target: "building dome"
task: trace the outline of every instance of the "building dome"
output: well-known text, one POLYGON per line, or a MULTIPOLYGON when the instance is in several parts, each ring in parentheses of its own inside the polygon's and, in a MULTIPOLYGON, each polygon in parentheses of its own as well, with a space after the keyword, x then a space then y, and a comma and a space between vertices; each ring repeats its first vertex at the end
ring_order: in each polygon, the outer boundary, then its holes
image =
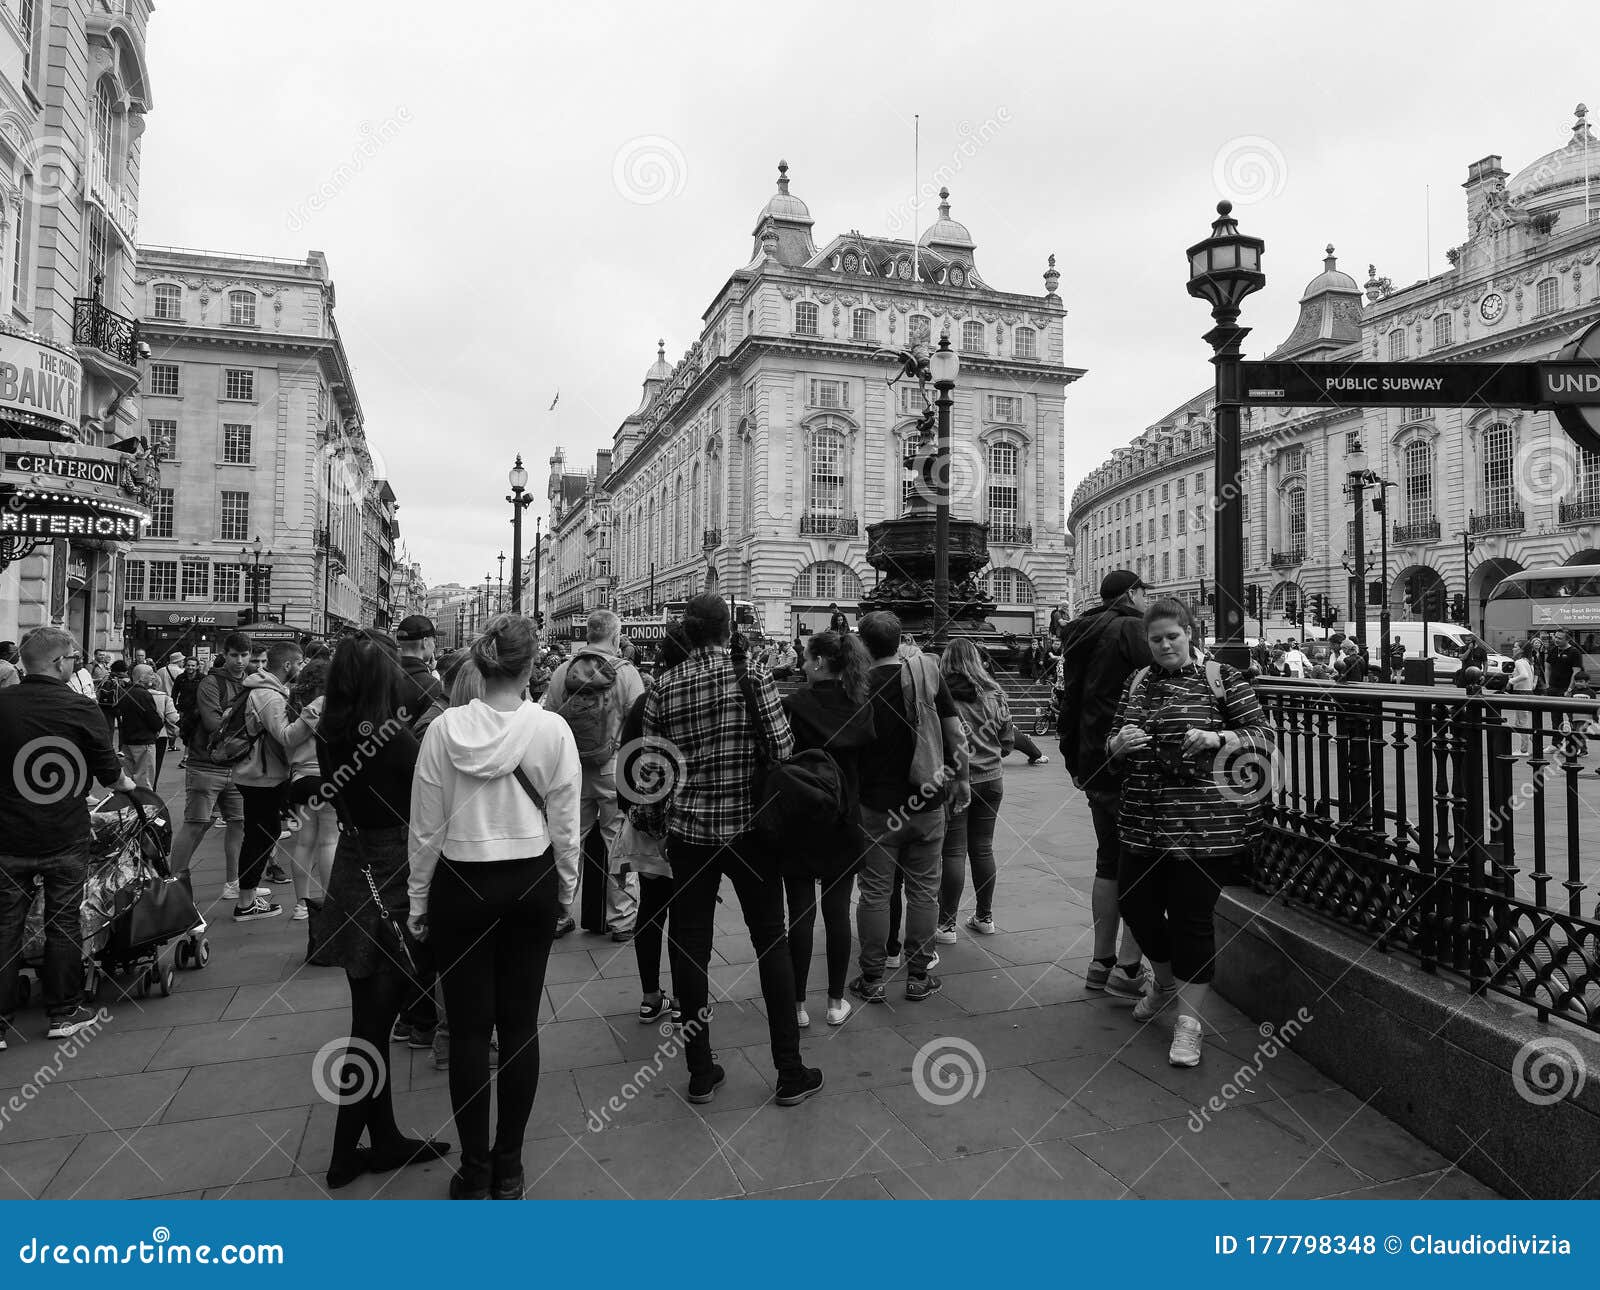
POLYGON ((947 187, 940 190, 939 218, 919 238, 919 246, 941 246, 971 249, 976 247, 966 226, 950 217, 949 191, 947 187))
POLYGON ((807 205, 801 199, 789 193, 788 166, 786 160, 780 160, 778 165, 779 175, 776 191, 758 216, 757 229, 769 218, 780 221, 812 223, 807 205))
POLYGON ((1343 292, 1360 295, 1360 289, 1353 277, 1337 269, 1337 263, 1332 243, 1326 246, 1323 272, 1314 277, 1307 285, 1301 299, 1302 304, 1326 292, 1343 292))
POLYGON ((664 339, 658 339, 658 358, 648 370, 645 378, 645 382, 669 380, 672 374, 672 366, 665 361, 664 344, 664 339))
MULTIPOLYGON (((1581 102, 1574 111, 1576 119, 1572 129, 1572 138, 1563 146, 1540 157, 1517 173, 1507 184, 1508 196, 1521 204, 1533 199, 1557 193, 1576 198, 1581 196, 1587 181, 1600 180, 1600 142, 1592 138, 1587 120, 1588 109, 1581 102)), ((1546 200, 1536 204, 1543 206, 1565 203, 1546 200)))

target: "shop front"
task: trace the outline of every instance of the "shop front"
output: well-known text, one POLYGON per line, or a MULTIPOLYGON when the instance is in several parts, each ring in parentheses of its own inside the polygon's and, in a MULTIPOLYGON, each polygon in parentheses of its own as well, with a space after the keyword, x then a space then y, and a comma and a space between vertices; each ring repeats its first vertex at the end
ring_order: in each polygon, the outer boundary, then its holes
POLYGON ((125 607, 125 623, 129 650, 143 649, 152 662, 160 663, 176 652, 206 661, 221 651, 223 638, 236 631, 244 632, 254 642, 266 644, 281 640, 290 640, 305 644, 310 634, 301 629, 275 622, 258 622, 241 626, 241 618, 248 616, 236 605, 186 605, 167 602, 134 602, 125 607))

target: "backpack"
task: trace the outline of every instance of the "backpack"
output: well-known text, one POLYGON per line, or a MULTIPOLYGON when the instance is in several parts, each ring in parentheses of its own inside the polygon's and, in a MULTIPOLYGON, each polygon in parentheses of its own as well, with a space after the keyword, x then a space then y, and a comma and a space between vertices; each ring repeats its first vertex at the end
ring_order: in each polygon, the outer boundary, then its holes
POLYGON ((831 754, 822 749, 810 749, 797 753, 787 761, 770 766, 762 777, 754 802, 754 818, 750 829, 761 842, 785 853, 803 845, 808 855, 817 848, 805 845, 805 840, 830 835, 847 819, 848 805, 842 772, 831 754))
MULTIPOLYGON (((1220 663, 1214 660, 1208 659, 1203 664, 1204 673, 1210 689, 1218 705, 1220 718, 1225 724, 1229 717, 1225 685, 1222 680, 1220 663)), ((1134 674, 1129 692, 1130 695, 1138 693, 1152 670, 1148 665, 1141 668, 1134 674)))
POLYGON ((616 755, 620 735, 621 715, 616 696, 617 664, 608 659, 590 653, 573 659, 566 671, 561 701, 554 711, 565 720, 572 732, 581 764, 590 768, 605 767, 616 755))
POLYGON ((129 686, 117 703, 115 709, 123 743, 127 745, 141 745, 154 743, 164 732, 165 725, 152 697, 141 686, 129 686))
POLYGON ((204 758, 217 765, 234 765, 248 758, 261 736, 261 731, 251 734, 247 727, 248 704, 252 691, 241 687, 236 696, 224 706, 218 729, 207 738, 204 750, 204 758))

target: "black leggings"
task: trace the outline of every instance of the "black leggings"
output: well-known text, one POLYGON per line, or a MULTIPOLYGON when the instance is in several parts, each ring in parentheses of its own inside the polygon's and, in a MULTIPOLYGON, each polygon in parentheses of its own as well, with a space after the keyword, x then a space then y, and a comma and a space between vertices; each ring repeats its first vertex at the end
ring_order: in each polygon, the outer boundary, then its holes
POLYGON ((539 1079, 538 1014, 550 950, 561 911, 553 851, 536 859, 455 864, 442 858, 434 875, 429 902, 430 945, 441 976, 450 1028, 450 1093, 456 1129, 461 1141, 461 1172, 469 1183, 480 1185, 490 1177, 510 1178, 520 1170, 522 1141, 534 1102, 539 1079), (497 1033, 501 1055, 494 1082, 498 1089, 498 1112, 490 1170, 490 1032, 497 1033))
POLYGON ((851 954, 852 936, 850 909, 854 883, 853 872, 847 872, 821 884, 821 897, 818 901, 819 881, 808 877, 784 877, 784 886, 788 912, 788 946, 793 967, 797 1003, 804 1003, 814 940, 815 914, 820 906, 824 925, 829 999, 843 999, 851 954))
POLYGON ((337 1082, 341 1093, 361 1093, 355 1100, 341 1103, 337 1111, 332 1159, 335 1166, 350 1162, 365 1130, 371 1146, 380 1152, 395 1146, 403 1138, 394 1118, 389 1051, 390 1034, 408 986, 402 975, 384 969, 369 976, 348 979, 351 996, 351 1046, 347 1050, 337 1082))
POLYGON ((667 935, 669 913, 676 885, 671 876, 641 874, 639 903, 634 931, 634 945, 642 992, 647 995, 660 992, 660 965, 663 940, 667 942, 668 959, 675 990, 681 989, 678 964, 679 950, 667 935))
POLYGON ((1137 853, 1125 847, 1121 854, 1118 877, 1118 906, 1122 917, 1151 962, 1170 962, 1176 980, 1205 985, 1213 979, 1216 948, 1214 912, 1222 887, 1233 866, 1233 858, 1195 857, 1186 852, 1137 853))

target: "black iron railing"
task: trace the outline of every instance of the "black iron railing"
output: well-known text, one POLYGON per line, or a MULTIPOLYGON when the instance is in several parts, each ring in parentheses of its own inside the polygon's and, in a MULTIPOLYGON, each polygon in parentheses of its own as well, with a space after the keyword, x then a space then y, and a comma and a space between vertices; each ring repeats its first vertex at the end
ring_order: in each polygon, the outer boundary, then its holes
POLYGON ((1564 524, 1600 522, 1600 496, 1581 498, 1571 502, 1559 502, 1559 523, 1564 524))
POLYGON ((851 515, 802 514, 800 525, 800 535, 829 535, 852 536, 858 534, 859 530, 857 516, 851 515))
POLYGON ((1029 545, 1033 541, 1031 524, 992 521, 989 525, 988 539, 991 543, 1004 544, 1018 544, 1029 545))
POLYGON ((703 551, 713 551, 720 545, 721 539, 720 529, 714 528, 708 528, 703 531, 703 551))
POLYGON ((1380 685, 1336 686, 1329 683, 1262 682, 1256 687, 1273 731, 1275 748, 1270 770, 1257 766, 1267 826, 1250 868, 1257 887, 1348 928, 1378 951, 1405 954, 1428 971, 1464 976, 1473 992, 1507 995, 1536 1010, 1600 1033, 1600 845, 1600 779, 1590 764, 1591 738, 1600 749, 1600 706, 1595 701, 1380 685), (1582 733, 1594 721, 1596 736, 1582 733))
POLYGON ((137 367, 140 330, 137 321, 114 312, 92 296, 74 299, 73 320, 73 344, 95 349, 130 367, 137 367))
POLYGON ((1276 569, 1304 563, 1306 551, 1303 545, 1286 550, 1271 552, 1271 566, 1276 569))
POLYGON ((1522 531, 1525 527, 1525 518, 1522 510, 1518 506, 1499 509, 1482 514, 1469 514, 1468 532, 1473 534, 1500 531, 1522 531))
POLYGON ((1394 525, 1393 541, 1397 544, 1419 543, 1439 540, 1440 534, 1440 524, 1436 517, 1428 520, 1394 525))

